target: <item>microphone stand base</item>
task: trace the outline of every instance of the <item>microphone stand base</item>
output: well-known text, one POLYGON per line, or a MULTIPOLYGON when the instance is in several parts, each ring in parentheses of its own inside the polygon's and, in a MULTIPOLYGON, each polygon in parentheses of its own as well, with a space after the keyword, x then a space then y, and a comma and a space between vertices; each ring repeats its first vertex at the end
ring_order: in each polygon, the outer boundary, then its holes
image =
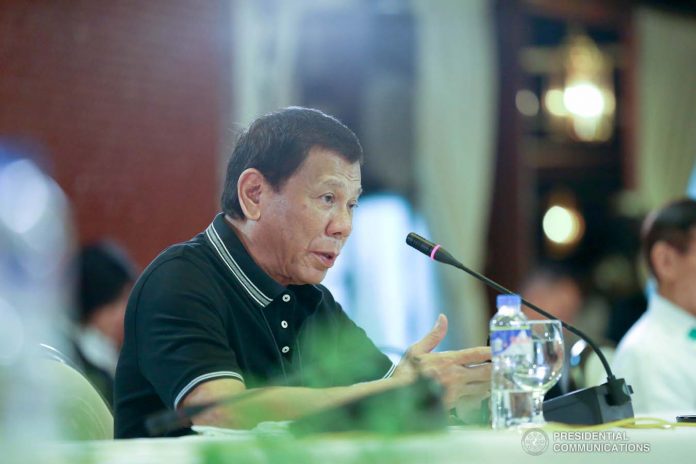
MULTIPOLYGON (((634 417, 634 413, 630 396, 616 404, 612 401, 612 397, 608 383, 579 390, 545 401, 543 405, 544 416, 547 421, 581 425, 596 425, 634 417)), ((624 379, 616 379, 629 393, 631 388, 626 386, 624 379)))

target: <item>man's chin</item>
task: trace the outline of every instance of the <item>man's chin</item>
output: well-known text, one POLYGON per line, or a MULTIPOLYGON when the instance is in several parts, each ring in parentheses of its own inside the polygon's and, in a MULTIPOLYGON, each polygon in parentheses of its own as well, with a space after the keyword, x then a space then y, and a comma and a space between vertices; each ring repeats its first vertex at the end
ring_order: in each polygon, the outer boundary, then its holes
POLYGON ((322 271, 314 271, 303 276, 303 284, 310 285, 314 285, 319 284, 323 281, 327 274, 327 270, 322 271))
POLYGON ((314 269, 306 270, 305 268, 304 272, 296 273, 294 277, 290 279, 288 279, 284 285, 313 285, 320 284, 324 279, 328 270, 329 269, 320 270, 314 269))

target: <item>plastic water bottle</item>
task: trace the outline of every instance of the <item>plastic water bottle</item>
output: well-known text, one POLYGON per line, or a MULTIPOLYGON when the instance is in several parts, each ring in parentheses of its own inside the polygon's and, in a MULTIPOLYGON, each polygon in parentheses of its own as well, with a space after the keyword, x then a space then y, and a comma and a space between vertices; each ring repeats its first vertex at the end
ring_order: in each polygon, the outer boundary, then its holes
POLYGON ((498 295, 497 300, 498 311, 490 321, 490 342, 492 355, 491 398, 490 404, 492 425, 493 429, 502 429, 530 422, 532 417, 532 392, 524 390, 516 385, 513 380, 513 373, 531 354, 531 333, 526 316, 521 311, 521 298, 517 295, 498 295))

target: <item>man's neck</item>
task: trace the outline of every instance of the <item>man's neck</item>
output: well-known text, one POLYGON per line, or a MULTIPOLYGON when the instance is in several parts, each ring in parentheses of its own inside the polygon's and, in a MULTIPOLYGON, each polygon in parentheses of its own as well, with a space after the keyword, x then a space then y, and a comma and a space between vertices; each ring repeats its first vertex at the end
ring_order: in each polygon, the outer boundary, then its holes
POLYGON ((688 302, 687 298, 683 298, 679 293, 670 288, 663 286, 658 286, 657 292, 660 296, 674 305, 679 308, 679 309, 696 317, 696 308, 690 308, 688 302))
POLYGON ((286 286, 291 282, 285 282, 282 278, 272 271, 267 259, 264 258, 265 254, 261 252, 259 247, 256 246, 256 240, 254 240, 254 226, 253 221, 236 219, 224 214, 225 221, 229 227, 231 227, 254 262, 269 276, 281 285, 286 286))
POLYGON ((248 221, 236 219, 226 214, 225 213, 224 217, 226 224, 231 228, 242 243, 244 247, 254 259, 254 257, 250 248, 251 241, 249 237, 251 227, 248 221))

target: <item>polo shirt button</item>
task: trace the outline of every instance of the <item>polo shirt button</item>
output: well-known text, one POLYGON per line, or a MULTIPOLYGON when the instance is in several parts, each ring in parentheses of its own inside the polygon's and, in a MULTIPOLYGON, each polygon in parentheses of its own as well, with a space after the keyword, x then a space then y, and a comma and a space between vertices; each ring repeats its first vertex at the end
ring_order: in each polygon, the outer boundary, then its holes
POLYGON ((285 329, 286 328, 288 327, 288 322, 284 320, 281 323, 281 327, 285 329))
POLYGON ((282 297, 282 300, 287 303, 288 302, 289 302, 291 298, 290 295, 286 294, 285 293, 282 297))
POLYGON ((282 347, 281 352, 285 354, 289 352, 290 350, 291 349, 287 346, 283 346, 285 347, 282 347))

